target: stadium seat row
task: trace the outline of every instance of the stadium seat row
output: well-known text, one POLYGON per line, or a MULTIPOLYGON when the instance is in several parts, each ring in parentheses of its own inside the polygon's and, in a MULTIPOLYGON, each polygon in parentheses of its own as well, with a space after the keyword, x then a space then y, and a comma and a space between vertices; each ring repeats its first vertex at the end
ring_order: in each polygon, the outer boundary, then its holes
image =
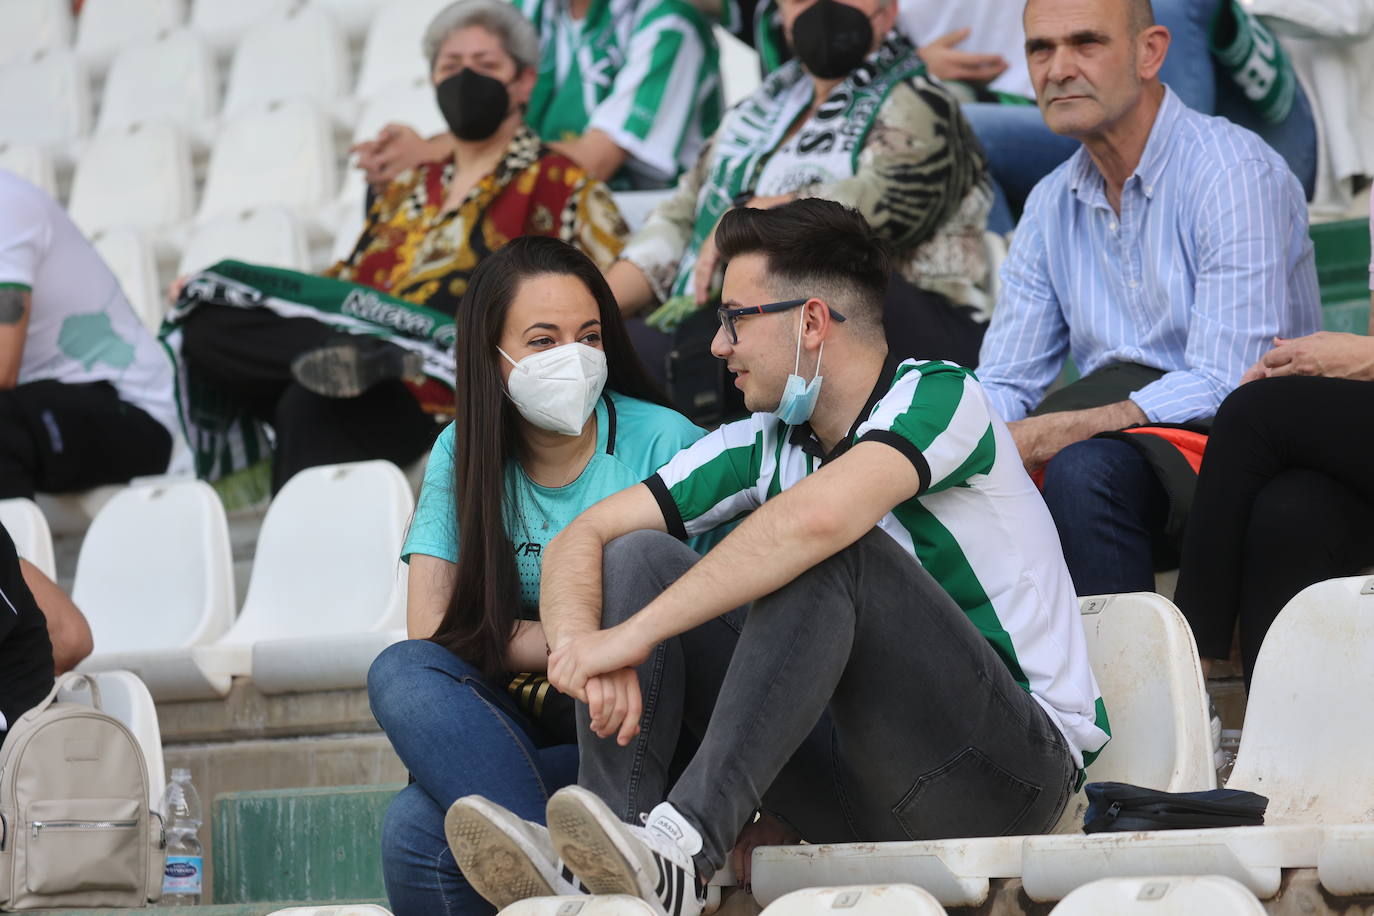
MULTIPOLYGON (((406 566, 397 559, 415 499, 404 473, 386 461, 317 467, 294 476, 270 504, 260 530, 246 596, 237 616, 228 524, 219 496, 205 483, 188 479, 149 480, 121 489, 96 513, 80 549, 71 596, 90 622, 97 651, 81 665, 80 671, 130 670, 140 677, 158 701, 224 697, 234 676, 249 676, 264 693, 363 687, 368 666, 382 648, 404 637, 406 566)), ((26 500, 0 502, 0 515, 24 554, 41 567, 51 552, 40 543, 47 526, 32 518, 38 507, 26 500)))

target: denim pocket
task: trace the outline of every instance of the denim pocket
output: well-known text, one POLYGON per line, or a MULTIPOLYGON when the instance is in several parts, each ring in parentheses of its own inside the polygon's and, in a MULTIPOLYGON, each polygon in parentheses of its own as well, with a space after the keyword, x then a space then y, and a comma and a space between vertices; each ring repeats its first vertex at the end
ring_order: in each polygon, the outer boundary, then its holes
POLYGON ((897 822, 911 840, 1006 835, 1014 833, 1043 791, 1041 787, 1021 779, 997 764, 976 748, 968 747, 937 769, 919 777, 909 791, 892 809, 897 822))

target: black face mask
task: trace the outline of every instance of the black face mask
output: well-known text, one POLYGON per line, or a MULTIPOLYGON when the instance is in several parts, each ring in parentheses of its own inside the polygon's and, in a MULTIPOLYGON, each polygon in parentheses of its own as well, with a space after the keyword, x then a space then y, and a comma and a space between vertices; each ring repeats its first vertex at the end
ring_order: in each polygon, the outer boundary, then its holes
POLYGON ((811 74, 822 79, 836 79, 846 76, 862 63, 872 49, 874 33, 869 17, 859 9, 834 0, 819 0, 799 15, 792 25, 792 43, 794 51, 801 62, 811 74))
POLYGON ((505 119, 510 109, 510 99, 506 84, 497 79, 466 68, 440 82, 435 88, 437 104, 447 124, 456 137, 466 141, 480 141, 491 137, 505 119))

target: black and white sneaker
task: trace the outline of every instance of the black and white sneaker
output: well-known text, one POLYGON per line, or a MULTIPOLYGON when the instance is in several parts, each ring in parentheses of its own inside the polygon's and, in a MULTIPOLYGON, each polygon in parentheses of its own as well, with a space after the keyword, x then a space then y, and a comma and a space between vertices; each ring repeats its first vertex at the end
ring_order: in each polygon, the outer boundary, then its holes
POLYGON ((480 796, 473 795, 457 799, 444 817, 445 834, 457 864, 473 888, 499 910, 528 897, 577 895, 587 893, 572 872, 558 860, 545 827, 522 819, 500 806, 480 796))
POLYGON ((342 335, 329 343, 301 354, 291 364, 292 377, 306 389, 324 397, 341 398, 357 397, 377 383, 390 379, 415 379, 423 377, 423 359, 421 355, 376 337, 365 335, 342 335))
POLYGON ((592 894, 627 894, 645 900, 660 916, 699 916, 705 904, 705 884, 699 880, 692 855, 702 847, 699 833, 665 802, 647 816, 646 826, 627 825, 619 820, 599 797, 584 788, 570 785, 551 796, 547 809, 549 832, 555 851, 592 894))

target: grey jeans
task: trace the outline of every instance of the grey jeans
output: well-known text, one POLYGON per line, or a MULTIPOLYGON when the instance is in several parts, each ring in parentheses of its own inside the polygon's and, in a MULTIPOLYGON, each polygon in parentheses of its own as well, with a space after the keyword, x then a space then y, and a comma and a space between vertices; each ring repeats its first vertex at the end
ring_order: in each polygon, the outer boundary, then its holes
MULTIPOLYGON (((724 864, 739 832, 760 807, 780 817, 809 842, 885 841, 1044 832, 1055 823, 1070 796, 1076 770, 1064 738, 1045 712, 1014 679, 986 639, 927 571, 887 535, 876 529, 771 594, 661 644, 638 670, 645 703, 640 733, 626 748, 590 733, 585 705, 579 709, 580 784, 597 793, 629 824, 665 798, 699 829, 704 842, 696 864, 707 875, 724 864), (672 786, 669 768, 680 737, 699 739, 699 747, 672 786)), ((604 627, 622 622, 646 605, 695 563, 698 555, 669 535, 641 530, 610 543, 604 554, 604 627)))

